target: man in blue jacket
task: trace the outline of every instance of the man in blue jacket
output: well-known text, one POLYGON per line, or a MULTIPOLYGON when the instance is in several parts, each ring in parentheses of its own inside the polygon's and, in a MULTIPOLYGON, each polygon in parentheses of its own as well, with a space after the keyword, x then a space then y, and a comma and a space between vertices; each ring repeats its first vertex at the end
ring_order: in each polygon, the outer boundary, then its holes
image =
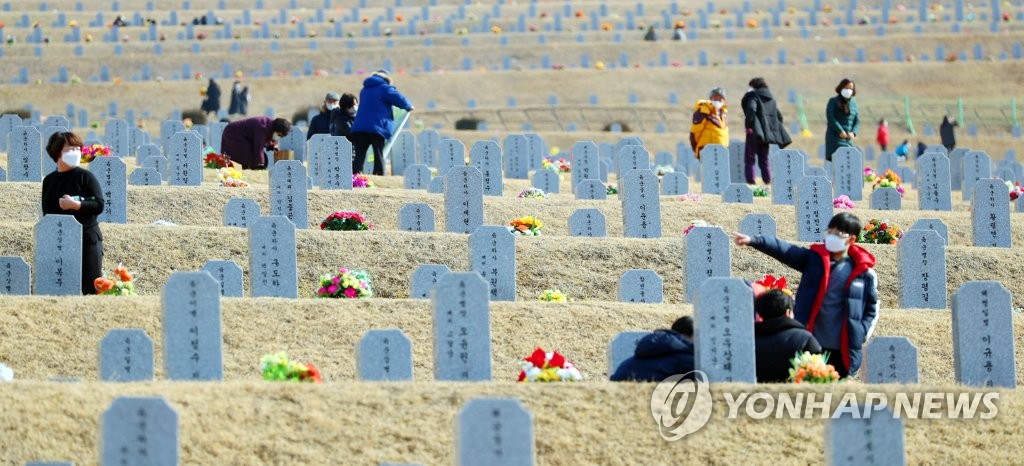
POLYGON ((752 237, 734 232, 734 241, 737 246, 750 246, 801 272, 802 276, 796 293, 794 313, 796 320, 805 325, 826 352, 842 357, 829 359, 842 378, 856 373, 861 363, 861 349, 873 331, 878 315, 877 277, 874 271, 875 257, 855 243, 861 230, 861 221, 850 213, 839 213, 830 220, 823 243, 816 243, 807 248, 794 245, 778 238, 758 236, 752 237))
POLYGON ((694 369, 694 347, 692 342, 693 330, 693 319, 689 316, 683 316, 674 322, 671 330, 657 330, 639 340, 633 356, 622 362, 610 378, 611 381, 659 382, 673 375, 691 373, 694 369))
POLYGON ((373 175, 384 175, 383 160, 383 151, 386 141, 392 136, 393 112, 392 107, 397 107, 411 112, 414 108, 410 101, 393 87, 391 75, 385 70, 378 70, 365 80, 359 96, 359 109, 356 114, 351 130, 351 139, 354 151, 353 164, 353 174, 362 173, 368 148, 372 147, 375 153, 373 175))

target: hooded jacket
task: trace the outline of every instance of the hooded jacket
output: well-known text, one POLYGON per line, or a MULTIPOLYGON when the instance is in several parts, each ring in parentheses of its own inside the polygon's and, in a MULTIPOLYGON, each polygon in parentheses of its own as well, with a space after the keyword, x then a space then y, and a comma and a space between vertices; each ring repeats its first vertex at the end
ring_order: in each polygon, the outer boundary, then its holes
POLYGON ((723 105, 720 113, 715 109, 710 100, 698 100, 694 108, 693 119, 690 131, 690 137, 691 147, 699 160, 700 149, 709 144, 719 144, 728 148, 729 140, 727 106, 723 105))
MULTIPOLYGON (((877 277, 873 269, 875 258, 868 251, 855 244, 850 246, 847 252, 853 263, 853 270, 844 288, 848 294, 846 316, 840 329, 841 355, 849 374, 854 374, 860 366, 862 347, 873 331, 877 318, 879 308, 877 286, 877 277)), ((751 239, 750 246, 769 255, 802 274, 796 293, 794 312, 795 319, 806 326, 807 330, 812 333, 826 293, 830 269, 830 254, 821 243, 812 244, 810 248, 800 247, 774 237, 755 236, 751 239)))
POLYGON ((372 133, 382 136, 385 140, 390 138, 392 134, 393 114, 392 107, 397 107, 409 111, 414 106, 386 80, 380 76, 372 75, 365 80, 359 98, 359 108, 351 128, 352 132, 372 133))
POLYGON ((741 100, 741 104, 745 119, 745 128, 750 130, 756 141, 765 144, 777 144, 780 148, 784 148, 791 144, 792 140, 784 128, 783 118, 771 93, 767 86, 746 93, 741 100))
POLYGON ((694 345, 681 334, 671 330, 657 330, 638 341, 633 357, 628 358, 622 362, 609 379, 613 381, 622 381, 659 382, 670 376, 678 374, 686 374, 694 370, 694 345))
POLYGON ((805 351, 815 354, 820 354, 822 350, 821 346, 810 332, 799 322, 791 318, 783 316, 754 323, 756 366, 757 381, 761 383, 783 383, 788 380, 791 364, 790 360, 797 354, 805 351))

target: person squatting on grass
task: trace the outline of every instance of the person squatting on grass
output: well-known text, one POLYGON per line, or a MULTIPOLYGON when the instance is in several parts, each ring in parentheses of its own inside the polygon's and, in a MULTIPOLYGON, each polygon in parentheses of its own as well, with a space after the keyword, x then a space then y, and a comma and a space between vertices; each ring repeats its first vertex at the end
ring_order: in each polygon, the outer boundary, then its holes
POLYGON ((707 144, 718 144, 728 148, 729 141, 728 120, 725 92, 722 88, 716 87, 710 91, 709 99, 698 100, 695 105, 690 132, 690 144, 698 161, 700 158, 700 152, 707 144))
MULTIPOLYGON (((678 374, 689 374, 695 367, 693 337, 693 319, 689 316, 682 316, 673 323, 671 330, 659 329, 639 340, 633 356, 623 361, 610 377, 610 381, 660 382, 666 378, 678 374)), ((687 379, 693 379, 691 374, 687 379)))
POLYGON ((822 243, 814 243, 807 249, 774 237, 757 236, 753 238, 737 232, 733 234, 736 246, 751 246, 803 274, 796 292, 794 311, 795 319, 806 326, 825 351, 833 355, 828 362, 834 366, 842 378, 855 374, 860 367, 862 347, 872 334, 877 320, 879 308, 876 273, 873 268, 876 262, 875 257, 855 243, 861 230, 861 220, 849 213, 839 213, 831 219, 822 243))
POLYGON ((777 289, 771 289, 759 294, 754 301, 755 311, 763 321, 754 323, 756 366, 756 375, 758 383, 787 383, 792 358, 798 354, 806 351, 816 355, 822 353, 821 346, 811 333, 806 330, 805 326, 793 318, 794 301, 785 291, 777 289))

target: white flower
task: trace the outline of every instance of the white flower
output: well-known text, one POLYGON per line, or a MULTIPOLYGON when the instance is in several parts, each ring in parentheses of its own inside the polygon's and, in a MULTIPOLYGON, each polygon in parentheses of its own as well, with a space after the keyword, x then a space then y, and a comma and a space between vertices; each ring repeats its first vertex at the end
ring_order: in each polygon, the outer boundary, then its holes
POLYGON ((14 379, 14 373, 12 369, 1 363, 0 364, 0 382, 12 382, 14 379))
POLYGON ((530 368, 526 369, 526 374, 528 379, 532 380, 534 379, 542 373, 542 369, 535 367, 531 365, 530 368))

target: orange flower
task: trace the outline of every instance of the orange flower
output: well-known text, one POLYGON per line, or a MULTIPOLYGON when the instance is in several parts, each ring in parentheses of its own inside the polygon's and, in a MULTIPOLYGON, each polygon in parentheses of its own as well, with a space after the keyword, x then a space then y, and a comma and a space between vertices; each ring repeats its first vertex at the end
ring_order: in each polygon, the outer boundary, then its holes
POLYGON ((112 289, 114 285, 113 281, 105 277, 100 277, 94 280, 94 287, 96 288, 97 294, 102 294, 112 289))
POLYGON ((126 268, 120 265, 114 269, 114 273, 120 278, 120 280, 125 282, 132 281, 133 278, 126 268))

